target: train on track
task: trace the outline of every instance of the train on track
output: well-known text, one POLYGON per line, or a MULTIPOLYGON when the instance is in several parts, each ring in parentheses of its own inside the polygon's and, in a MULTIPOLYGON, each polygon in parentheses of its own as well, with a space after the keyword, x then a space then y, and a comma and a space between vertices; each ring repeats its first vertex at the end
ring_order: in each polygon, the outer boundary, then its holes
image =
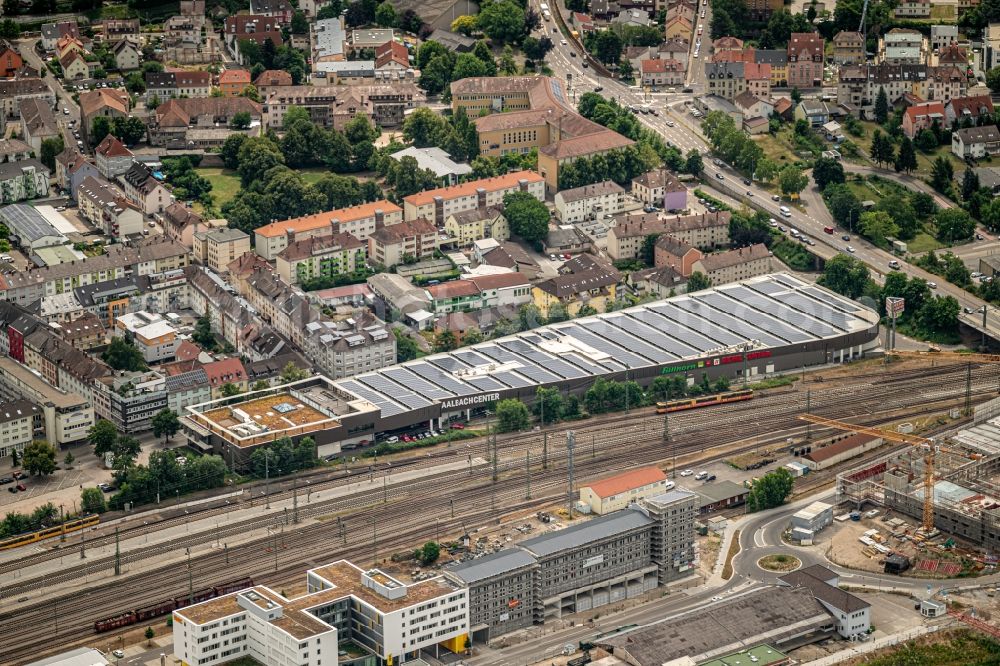
POLYGON ((6 550, 19 547, 57 536, 97 525, 100 521, 100 515, 94 514, 65 522, 59 525, 12 537, 0 541, 0 550, 6 550))
POLYGON ((254 586, 253 580, 247 577, 225 583, 218 586, 210 587, 195 591, 192 595, 182 595, 174 598, 161 601, 129 612, 95 621, 94 626, 95 633, 101 633, 132 625, 171 613, 175 610, 196 603, 198 603, 254 586))
POLYGON ((656 402, 656 413, 661 414, 722 404, 750 400, 755 396, 753 390, 747 389, 691 398, 687 398, 665 402, 656 402))

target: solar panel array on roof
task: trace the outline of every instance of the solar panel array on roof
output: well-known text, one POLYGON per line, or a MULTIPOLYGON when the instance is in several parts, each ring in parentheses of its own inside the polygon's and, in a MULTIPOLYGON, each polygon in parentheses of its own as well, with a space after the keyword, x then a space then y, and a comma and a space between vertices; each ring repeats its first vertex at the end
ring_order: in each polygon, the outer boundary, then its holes
MULTIPOLYGON (((765 349, 834 338, 847 332, 869 330, 878 324, 876 316, 859 305, 812 284, 786 274, 762 277, 615 312, 560 323, 391 367, 339 382, 341 387, 377 405, 387 417, 438 402, 504 390, 594 378, 623 371, 698 359, 732 352, 745 342, 756 341, 765 349)), ((451 407, 465 405, 458 400, 451 407)))

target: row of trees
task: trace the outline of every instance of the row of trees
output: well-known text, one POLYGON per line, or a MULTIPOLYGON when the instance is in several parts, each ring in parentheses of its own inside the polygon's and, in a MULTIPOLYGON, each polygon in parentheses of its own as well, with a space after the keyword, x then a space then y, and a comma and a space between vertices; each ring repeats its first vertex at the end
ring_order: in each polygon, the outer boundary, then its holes
POLYGON ((726 162, 747 173, 760 182, 769 183, 777 180, 782 192, 787 195, 798 194, 809 183, 800 166, 790 164, 783 167, 773 160, 765 156, 763 149, 735 125, 733 118, 721 111, 712 111, 706 115, 701 124, 703 131, 714 149, 726 162))
POLYGON ((251 454, 249 473, 256 478, 276 477, 315 467, 318 463, 317 452, 315 441, 310 437, 304 437, 294 444, 291 439, 285 437, 277 440, 265 447, 259 447, 251 454))
POLYGON ((96 146, 110 134, 114 136, 127 146, 132 146, 146 138, 146 126, 139 117, 117 117, 111 118, 103 116, 98 116, 91 121, 91 130, 89 136, 92 145, 96 146))
POLYGON ((440 147, 457 161, 470 161, 479 154, 478 136, 474 122, 467 115, 464 109, 460 108, 449 118, 437 113, 424 106, 416 110, 405 119, 402 130, 404 138, 418 148, 433 146, 440 147))
POLYGON ((8 512, 0 523, 0 539, 6 538, 52 526, 59 523, 59 512, 56 506, 50 502, 36 508, 29 514, 24 514, 17 512, 8 512))
POLYGON ((132 465, 119 480, 119 490, 111 498, 108 504, 111 509, 123 509, 126 502, 133 506, 155 502, 159 498, 164 498, 224 486, 228 470, 226 463, 221 457, 215 455, 201 456, 190 455, 182 458, 183 464, 179 462, 176 449, 151 452, 148 465, 132 465))
POLYGON ((636 142, 640 154, 644 160, 651 160, 655 154, 671 170, 684 172, 688 170, 688 162, 678 149, 665 143, 661 136, 642 125, 635 114, 625 107, 610 99, 606 99, 595 93, 584 93, 578 104, 578 111, 586 118, 612 130, 636 142))

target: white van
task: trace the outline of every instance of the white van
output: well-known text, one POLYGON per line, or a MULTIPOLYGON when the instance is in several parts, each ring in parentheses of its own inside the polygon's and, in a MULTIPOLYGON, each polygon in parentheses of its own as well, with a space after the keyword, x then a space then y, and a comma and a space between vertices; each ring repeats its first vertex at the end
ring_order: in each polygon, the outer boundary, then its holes
POLYGON ((781 206, 779 210, 782 216, 788 218, 791 216, 791 212, 789 208, 785 206, 781 206))

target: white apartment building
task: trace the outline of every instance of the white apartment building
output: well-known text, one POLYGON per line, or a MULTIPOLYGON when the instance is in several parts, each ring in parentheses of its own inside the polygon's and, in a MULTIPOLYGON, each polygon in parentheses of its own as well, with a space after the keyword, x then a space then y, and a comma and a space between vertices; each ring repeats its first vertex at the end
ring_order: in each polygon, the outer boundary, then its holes
POLYGON ((0 403, 0 457, 8 456, 15 450, 19 453, 34 439, 36 422, 40 425, 43 419, 42 410, 30 401, 21 399, 12 401, 0 403))
POLYGON ((609 230, 607 238, 607 252, 613 261, 631 259, 638 256, 646 237, 651 234, 667 234, 700 249, 712 250, 729 244, 729 221, 732 215, 727 211, 719 211, 715 213, 708 213, 683 216, 672 216, 656 213, 621 215, 615 218, 609 230))
POLYGON ((261 585, 173 611, 173 639, 175 656, 189 666, 205 666, 247 655, 269 666, 337 666, 341 644, 351 643, 362 654, 350 654, 350 658, 376 657, 377 663, 400 664, 418 655, 421 649, 442 647, 456 653, 462 650, 469 630, 467 590, 441 577, 406 585, 377 569, 365 571, 343 560, 307 572, 307 593, 291 599, 261 585))
POLYGON ((616 214, 624 211, 625 197, 624 188, 612 181, 608 180, 602 182, 558 192, 554 198, 555 209, 560 220, 565 223, 575 223, 589 219, 595 219, 606 214, 616 214))
POLYGON ((141 311, 132 313, 121 314, 115 318, 115 336, 123 337, 132 342, 142 353, 144 359, 148 364, 174 358, 177 347, 180 342, 176 329, 158 313, 141 311))
POLYGON ((510 193, 520 191, 528 192, 540 201, 545 200, 545 182, 543 176, 531 171, 521 171, 417 193, 404 198, 404 220, 424 218, 441 228, 450 215, 476 209, 502 205, 504 196, 510 193))

